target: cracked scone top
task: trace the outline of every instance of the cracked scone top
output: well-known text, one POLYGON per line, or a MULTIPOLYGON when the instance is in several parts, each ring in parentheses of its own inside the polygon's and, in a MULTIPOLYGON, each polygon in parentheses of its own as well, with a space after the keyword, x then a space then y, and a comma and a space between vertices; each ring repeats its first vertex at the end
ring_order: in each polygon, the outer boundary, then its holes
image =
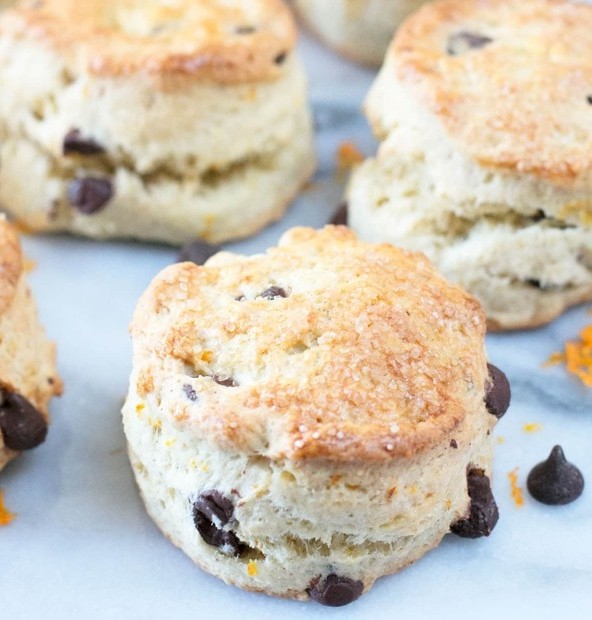
POLYGON ((389 241, 426 252, 445 275, 457 281, 481 300, 493 327, 510 328, 534 326, 549 321, 569 305, 592 297, 592 44, 589 34, 592 23, 592 7, 560 0, 528 0, 514 4, 499 0, 440 0, 421 9, 404 23, 391 45, 383 67, 366 101, 366 111, 376 133, 382 140, 377 159, 366 163, 354 178, 350 190, 351 224, 365 239, 389 241))
POLYGON ((0 203, 35 230, 68 230, 95 237, 132 237, 178 243, 199 237, 214 241, 249 235, 280 215, 314 167, 314 149, 303 74, 294 51, 296 32, 289 10, 278 0, 175 2, 127 0, 122 1, 26 0, 0 16, 0 86, 4 95, 0 107, 1 166, 0 203))
POLYGON ((444 281, 423 256, 389 246, 360 243, 346 227, 328 227, 322 230, 293 229, 265 254, 247 257, 221 252, 201 267, 188 262, 169 267, 157 276, 139 302, 132 324, 134 358, 129 395, 122 412, 132 465, 148 510, 164 532, 206 570, 240 587, 331 604, 337 590, 352 601, 379 576, 400 569, 436 545, 453 524, 468 516, 467 471, 477 470, 487 486, 491 460, 491 431, 496 419, 486 408, 485 396, 491 389, 483 346, 485 322, 479 303, 459 288, 444 281))
POLYGON ((47 339, 39 323, 34 302, 26 282, 22 254, 17 234, 4 218, 0 215, 0 469, 21 452, 35 448, 44 441, 49 420, 47 406, 52 397, 61 393, 61 383, 55 367, 55 347, 47 339))

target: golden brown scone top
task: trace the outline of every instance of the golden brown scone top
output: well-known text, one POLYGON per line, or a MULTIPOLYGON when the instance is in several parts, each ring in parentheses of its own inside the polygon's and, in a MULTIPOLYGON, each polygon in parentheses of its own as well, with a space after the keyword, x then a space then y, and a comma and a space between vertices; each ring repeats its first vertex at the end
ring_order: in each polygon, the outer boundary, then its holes
POLYGON ((4 216, 0 214, 0 316, 10 305, 16 292, 16 288, 23 270, 23 259, 18 236, 15 230, 6 220, 4 216))
POLYGON ((439 276, 424 256, 389 246, 362 243, 344 227, 327 227, 320 231, 299 227, 284 235, 278 247, 250 258, 221 252, 201 267, 187 262, 169 267, 157 276, 140 300, 132 325, 137 390, 141 400, 151 399, 187 433, 208 438, 224 448, 276 458, 352 460, 378 460, 412 454, 443 439, 467 415, 486 415, 483 401, 486 372, 484 349, 485 318, 478 301, 439 276))
POLYGON ((122 76, 138 73, 161 76, 179 75, 221 83, 237 83, 273 79, 280 75, 284 60, 294 48, 296 32, 292 16, 280 0, 85 0, 22 0, 17 7, 3 14, 0 20, 0 34, 38 41, 61 54, 73 72, 81 71, 103 76, 122 76))
POLYGON ((592 169, 592 7, 563 0, 443 0, 426 5, 404 23, 397 35, 389 52, 395 64, 396 78, 414 92, 442 122, 452 138, 480 164, 522 173, 531 173, 567 186, 579 181, 590 184, 592 169))

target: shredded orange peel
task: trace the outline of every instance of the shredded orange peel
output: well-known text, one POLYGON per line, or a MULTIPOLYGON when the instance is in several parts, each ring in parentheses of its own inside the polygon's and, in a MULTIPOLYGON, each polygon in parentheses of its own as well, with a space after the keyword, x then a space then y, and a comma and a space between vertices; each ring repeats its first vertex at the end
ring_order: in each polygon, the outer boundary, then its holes
POLYGON ((12 513, 5 507, 4 502, 4 494, 2 490, 0 490, 0 526, 5 526, 11 523, 14 519, 16 515, 12 513))
POLYGON ((572 374, 577 377, 588 387, 592 387, 592 324, 585 327, 580 333, 580 341, 566 341, 564 352, 554 352, 545 363, 544 366, 552 366, 561 363, 565 363, 568 371, 572 374))
POLYGON ((338 169, 343 171, 349 170, 359 164, 364 160, 364 156, 355 144, 349 141, 344 141, 338 147, 336 155, 336 164, 338 169))
POLYGON ((512 498, 516 507, 522 507, 524 503, 523 489, 519 486, 518 481, 518 473, 519 469, 518 467, 508 473, 508 478, 510 483, 511 493, 512 498))

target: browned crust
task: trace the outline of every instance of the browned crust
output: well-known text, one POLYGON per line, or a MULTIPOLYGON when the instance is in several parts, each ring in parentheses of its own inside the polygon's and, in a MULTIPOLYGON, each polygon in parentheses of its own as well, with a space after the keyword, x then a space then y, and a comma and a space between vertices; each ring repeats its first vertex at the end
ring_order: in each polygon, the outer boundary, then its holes
POLYGON ((23 258, 17 233, 12 226, 10 226, 4 217, 0 214, 0 314, 2 314, 11 304, 16 292, 17 285, 23 271, 23 258))
POLYGON ((522 0, 518 2, 503 0, 442 0, 424 6, 401 26, 389 52, 395 68, 395 77, 400 84, 410 88, 426 107, 440 119, 450 136, 480 165, 536 175, 562 185, 590 183, 592 171, 592 106, 586 99, 592 94, 592 7, 563 0, 522 0), (490 37, 493 41, 482 48, 454 56, 445 53, 449 37, 463 30, 490 37))
POLYGON ((190 371, 201 379, 193 382, 200 406, 191 406, 180 394, 163 405, 163 415, 171 415, 185 432, 205 436, 224 448, 279 458, 381 461, 414 454, 441 441, 468 415, 486 415, 483 401, 487 368, 483 346, 486 321, 477 300, 439 276, 424 256, 389 246, 360 243, 350 230, 342 227, 327 227, 321 231, 294 228, 279 246, 265 255, 242 259, 222 254, 204 268, 188 263, 168 267, 155 279, 139 303, 132 325, 138 394, 160 402, 170 397, 171 382, 178 382, 179 392, 190 371), (247 302, 236 300, 249 287, 264 290, 272 283, 292 289, 290 296, 278 302, 250 296, 247 302), (210 378, 213 374, 250 377, 237 388, 221 387, 210 378))
POLYGON ((296 39, 296 28, 290 12, 280 0, 249 0, 246 6, 238 0, 230 4, 215 0, 203 0, 198 3, 188 0, 170 7, 150 1, 130 0, 46 0, 42 2, 24 2, 18 7, 5 12, 0 19, 0 35, 42 43, 61 55, 74 75, 82 71, 105 77, 127 76, 139 73, 156 77, 182 77, 230 84, 275 79, 283 72, 283 63, 277 60, 293 51, 296 39), (241 34, 236 29, 254 27, 255 31, 241 34), (150 29, 137 23, 142 20, 150 24, 150 29))

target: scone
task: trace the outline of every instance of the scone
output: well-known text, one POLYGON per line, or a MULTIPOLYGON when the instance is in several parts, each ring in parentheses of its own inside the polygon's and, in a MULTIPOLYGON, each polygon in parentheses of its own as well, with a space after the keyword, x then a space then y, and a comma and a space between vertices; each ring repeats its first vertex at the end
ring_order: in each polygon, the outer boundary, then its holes
POLYGON ((48 420, 47 406, 51 397, 61 393, 61 382, 57 374, 55 363, 55 347, 47 339, 39 322, 34 301, 25 279, 22 254, 17 235, 13 228, 0 215, 0 469, 21 452, 35 448, 46 439, 48 420))
POLYGON ((397 27, 405 17, 427 1, 425 0, 322 0, 294 0, 293 3, 302 20, 330 46, 347 57, 361 63, 373 66, 380 66, 390 42, 397 27))
POLYGON ((378 137, 383 140, 376 158, 365 162, 354 176, 349 189, 349 224, 367 241, 386 241, 426 253, 441 271, 477 297, 484 306, 492 328, 510 329, 539 326, 553 319, 568 306, 592 298, 592 37, 592 7, 560 0, 444 0, 424 7, 402 25, 387 55, 386 61, 367 99, 367 114, 378 137))
POLYGON ((509 390, 504 375, 486 364, 484 348, 485 318, 477 301, 438 275, 424 256, 383 245, 362 244, 346 227, 327 227, 321 231, 293 228, 267 254, 248 257, 221 252, 202 265, 178 263, 159 274, 139 301, 131 327, 134 349, 130 391, 122 413, 131 463, 148 512, 170 540, 207 571, 241 588, 332 605, 349 604, 383 575, 401 569, 434 547, 451 528, 463 536, 488 535, 498 518, 489 482, 492 453, 491 430, 508 405, 509 390))
POLYGON ((69 231, 97 238, 131 237, 177 244, 199 238, 217 242, 249 235, 280 216, 314 168, 315 159, 304 75, 294 50, 296 33, 292 15, 280 0, 178 0, 166 3, 158 0, 49 0, 23 2, 0 17, 0 205, 34 231, 69 231))

